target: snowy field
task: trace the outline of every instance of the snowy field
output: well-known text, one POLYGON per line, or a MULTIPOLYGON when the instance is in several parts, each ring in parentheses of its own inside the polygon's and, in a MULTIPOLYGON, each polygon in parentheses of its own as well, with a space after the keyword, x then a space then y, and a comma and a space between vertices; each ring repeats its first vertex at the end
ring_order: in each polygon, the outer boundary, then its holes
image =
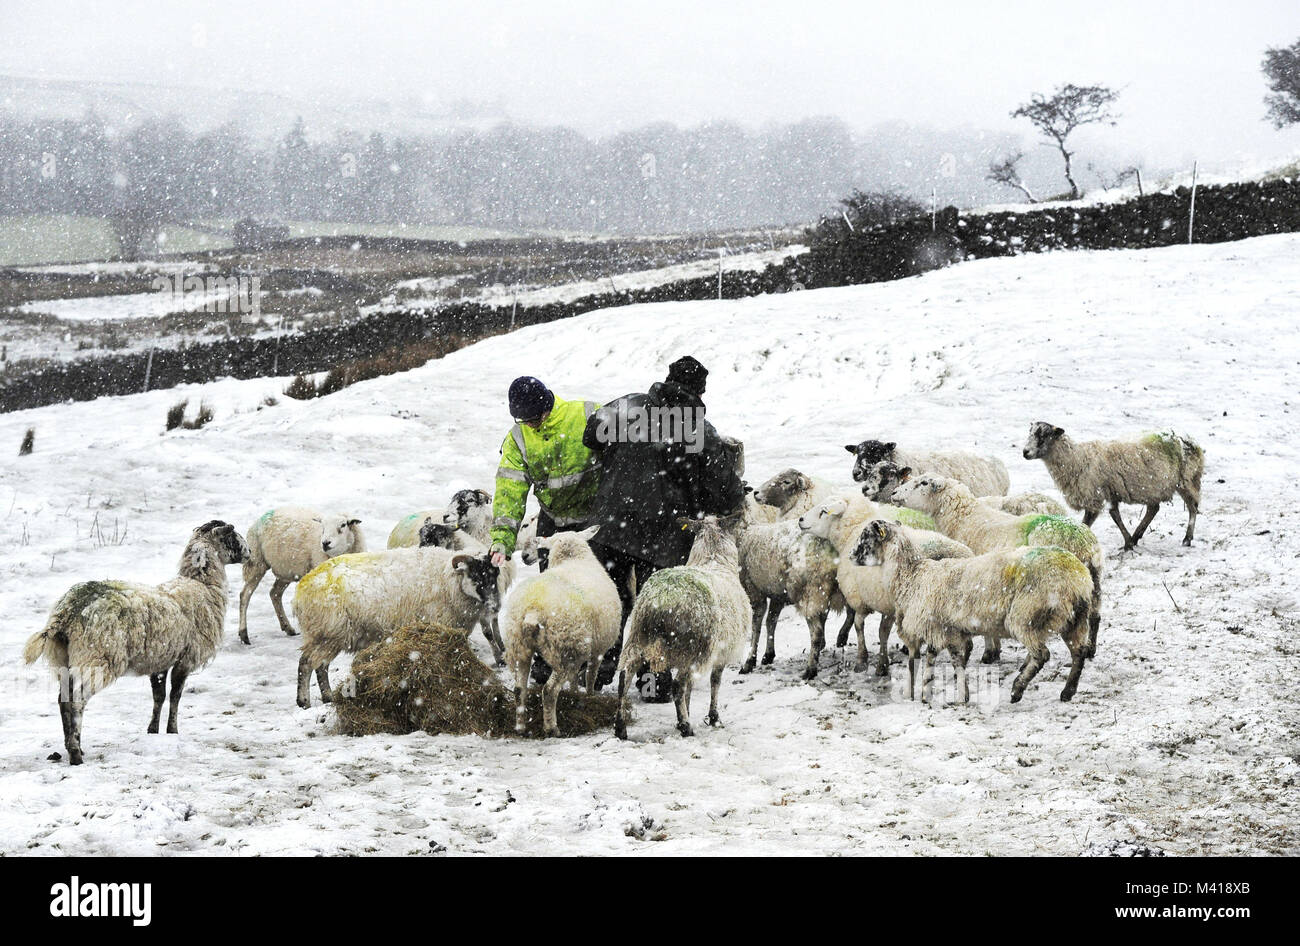
POLYGON ((1300 532, 1295 503, 1300 372, 1300 235, 1209 246, 976 261, 909 281, 745 299, 619 308, 493 338, 411 372, 356 385, 325 399, 255 410, 283 381, 230 382, 0 415, 0 608, 8 617, 0 633, 0 854, 691 853, 1074 854, 1129 840, 1176 854, 1300 853, 1297 669, 1300 532), (1004 458, 1016 490, 1052 488, 1043 463, 1019 457, 1030 421, 1051 420, 1081 438, 1170 425, 1198 437, 1208 459, 1196 544, 1181 548, 1182 504, 1164 508, 1137 552, 1121 554, 1118 532, 1103 516, 1096 529, 1108 556, 1100 648, 1071 704, 1057 701, 1067 663, 1061 644, 1020 705, 1005 702, 1022 651, 1009 642, 1000 666, 973 674, 971 705, 904 703, 898 652, 890 682, 852 671, 852 655, 828 651, 814 683, 798 679, 809 637, 797 618, 781 620, 776 665, 747 676, 725 675, 719 730, 701 725, 706 698, 696 696, 697 738, 676 735, 671 706, 638 706, 627 744, 607 734, 543 742, 451 737, 338 736, 330 708, 294 706, 297 642, 278 632, 263 582, 250 613, 251 648, 236 640, 238 568, 232 568, 226 640, 211 667, 189 679, 179 736, 145 735, 151 699, 145 679, 125 678, 87 705, 84 767, 46 760, 63 749, 53 686, 42 669, 21 666, 20 647, 68 584, 100 576, 155 581, 170 577, 190 528, 217 516, 244 528, 273 503, 304 502, 359 514, 377 546, 397 518, 468 485, 491 487, 497 448, 510 422, 503 395, 513 375, 537 373, 563 396, 605 399, 647 387, 683 352, 710 366, 707 402, 718 429, 745 439, 751 483, 789 465, 848 484, 850 459, 841 445, 871 437, 966 447, 1004 458), (183 395, 213 403, 218 418, 205 429, 162 434, 165 409, 183 395), (20 460, 13 454, 27 426, 36 426, 36 453, 20 460))

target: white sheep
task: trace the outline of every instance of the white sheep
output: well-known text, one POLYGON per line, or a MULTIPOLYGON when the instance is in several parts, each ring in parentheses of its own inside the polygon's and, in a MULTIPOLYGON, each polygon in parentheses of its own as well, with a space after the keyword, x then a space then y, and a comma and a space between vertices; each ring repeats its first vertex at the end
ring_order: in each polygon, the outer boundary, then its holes
MULTIPOLYGON (((909 507, 930 514, 941 532, 965 544, 977 555, 1022 546, 1058 546, 1074 554, 1087 569, 1093 580, 1093 590, 1089 615, 1090 633, 1085 656, 1092 657, 1095 652, 1100 619, 1101 579, 1104 557, 1099 543, 1091 530, 1068 517, 1037 514, 1014 516, 976 501, 964 484, 934 474, 908 480, 894 492, 895 500, 909 507)), ((995 639, 983 654, 982 662, 991 663, 999 658, 999 649, 995 639)))
POLYGON ((542 694, 544 734, 560 735, 555 711, 559 692, 564 682, 577 679, 583 665, 587 667, 586 685, 589 693, 595 693, 599 665, 604 654, 617 643, 621 635, 622 607, 616 586, 588 544, 599 528, 595 525, 581 532, 563 532, 537 540, 540 547, 548 549, 548 570, 525 581, 507 600, 502 618, 507 644, 507 660, 516 681, 517 731, 525 732, 526 702, 529 674, 534 655, 540 656, 551 669, 542 694))
POLYGON ((539 514, 535 512, 524 519, 517 535, 517 548, 524 564, 530 566, 538 564, 539 560, 538 547, 538 531, 539 514))
POLYGON ((456 492, 444 510, 441 521, 447 525, 453 525, 471 535, 486 547, 490 545, 490 534, 493 518, 492 495, 481 489, 463 489, 456 492))
POLYGON ((399 520, 390 531, 386 547, 390 549, 401 548, 414 548, 419 546, 419 536, 421 527, 428 521, 441 522, 445 511, 434 509, 426 509, 410 513, 399 520))
POLYGON ((646 663, 655 674, 675 670, 673 686, 678 730, 684 736, 694 735, 690 722, 689 704, 694 675, 706 669, 710 675, 711 699, 707 723, 719 725, 718 693, 724 665, 741 654, 752 617, 750 602, 739 580, 738 552, 735 543, 713 516, 685 523, 695 534, 687 565, 663 569, 652 574, 641 589, 629 617, 625 643, 619 662, 619 706, 614 729, 619 739, 626 739, 627 675, 646 663))
POLYGON ((418 622, 437 623, 469 632, 480 623, 499 663, 502 657, 489 630, 499 608, 498 571, 486 554, 478 555, 428 547, 342 555, 325 561, 298 582, 293 604, 303 637, 298 673, 297 703, 304 708, 310 707, 310 677, 314 670, 324 703, 333 700, 328 678, 328 665, 340 652, 355 652, 397 629, 418 622))
MULTIPOLYGON (((891 461, 882 461, 864 469, 861 481, 861 494, 869 500, 885 503, 893 503, 893 492, 914 473, 910 467, 900 468, 891 461)), ((1026 492, 1010 495, 976 496, 979 501, 994 508, 1017 515, 1036 513, 1052 515, 1067 515, 1068 511, 1061 503, 1046 494, 1038 492, 1026 492)))
POLYGON ((182 554, 177 577, 155 586, 122 581, 92 581, 75 584, 56 603, 43 630, 32 636, 24 647, 24 660, 30 664, 43 656, 60 678, 59 708, 70 765, 82 764, 81 732, 85 702, 123 675, 149 675, 155 703, 147 732, 157 733, 170 670, 171 688, 167 733, 177 733, 179 701, 189 673, 213 659, 222 636, 228 597, 225 566, 245 561, 249 547, 230 524, 215 519, 194 530, 182 554))
MULTIPOLYGON (((871 519, 882 518, 897 521, 912 511, 886 505, 877 505, 862 497, 832 499, 806 512, 798 521, 800 529, 827 542, 835 552, 836 585, 852 617, 858 645, 856 671, 867 669, 867 653, 864 629, 865 619, 872 611, 881 615, 878 633, 879 648, 876 669, 877 676, 888 675, 888 637, 896 615, 896 606, 890 586, 880 575, 879 570, 858 567, 848 555, 860 533, 871 519)), ((933 531, 902 526, 924 557, 932 559, 971 557, 971 550, 961 543, 933 531)), ((846 633, 836 643, 842 648, 847 642, 846 633)))
POLYGON ((846 490, 805 474, 794 468, 787 468, 770 478, 751 494, 755 502, 763 506, 776 507, 780 519, 797 519, 801 514, 832 495, 846 490))
POLYGON ((876 440, 865 440, 857 444, 845 445, 845 450, 855 455, 852 474, 854 481, 861 483, 868 469, 883 461, 891 461, 899 467, 910 467, 916 475, 932 473, 963 482, 975 496, 1007 495, 1010 483, 1009 475, 1004 464, 995 457, 983 457, 964 451, 925 451, 913 449, 899 449, 896 443, 876 440))
POLYGON ((247 609, 253 594, 268 570, 273 573, 275 580, 270 591, 271 602, 281 629, 288 637, 296 634, 285 614, 282 599, 285 589, 327 558, 338 554, 367 551, 359 519, 346 515, 325 514, 302 506, 281 506, 265 512, 249 528, 246 534, 249 554, 243 565, 244 584, 239 598, 239 639, 246 644, 250 643, 247 627, 247 609))
POLYGON ((1043 422, 1034 422, 1022 453, 1026 459, 1043 459, 1052 478, 1071 508, 1084 511, 1083 523, 1090 527, 1105 506, 1124 538, 1126 551, 1134 548, 1159 510, 1160 504, 1179 494, 1189 514, 1182 544, 1190 547, 1199 509, 1205 452, 1192 438, 1169 431, 1143 434, 1126 440, 1074 442, 1062 428, 1043 422), (1130 536, 1119 510, 1120 503, 1146 505, 1145 516, 1130 536))
POLYGON ((927 649, 921 700, 929 702, 935 657, 940 650, 948 650, 955 665, 960 700, 969 702, 966 666, 971 650, 971 635, 991 628, 997 636, 1011 636, 1027 649, 1027 657, 1012 685, 1011 703, 1016 703, 1048 658, 1047 640, 1060 634, 1071 654, 1071 668, 1060 698, 1068 702, 1076 691, 1085 659, 1092 581, 1088 571, 1075 555, 1056 547, 1020 547, 963 559, 927 560, 903 529, 882 520, 874 520, 863 531, 850 555, 856 565, 881 568, 897 602, 899 635, 909 650, 908 699, 914 698, 915 665, 923 642, 927 649))

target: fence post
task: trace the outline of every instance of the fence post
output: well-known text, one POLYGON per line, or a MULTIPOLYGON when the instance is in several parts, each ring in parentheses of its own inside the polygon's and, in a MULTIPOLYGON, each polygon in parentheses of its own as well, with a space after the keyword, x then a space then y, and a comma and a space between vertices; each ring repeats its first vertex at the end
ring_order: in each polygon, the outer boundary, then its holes
POLYGON ((149 388, 151 374, 152 362, 154 353, 154 349, 151 347, 148 352, 145 377, 144 381, 143 392, 147 392, 149 388))
POLYGON ((1195 203, 1197 184, 1197 173, 1198 165, 1194 160, 1190 201, 1188 235, 1188 241, 1189 245, 1193 243, 1193 230, 1195 210, 1195 203))
POLYGON ((932 232, 937 231, 937 199, 936 188, 932 186, 931 202, 932 232))

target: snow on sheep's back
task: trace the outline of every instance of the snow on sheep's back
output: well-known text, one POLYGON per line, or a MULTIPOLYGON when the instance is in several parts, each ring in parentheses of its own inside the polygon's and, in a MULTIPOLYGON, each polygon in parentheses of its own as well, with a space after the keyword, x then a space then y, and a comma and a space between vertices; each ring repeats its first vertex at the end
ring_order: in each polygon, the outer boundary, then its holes
POLYGON ((619 852, 663 831, 670 851, 1078 851, 1087 837, 1179 837, 1177 852, 1294 848, 1294 822, 1263 803, 1257 787, 1298 774, 1285 746, 1298 711, 1283 697, 1276 636, 1296 619, 1297 580, 1275 566, 1300 552, 1283 489, 1296 465, 1293 395, 1300 385, 1294 314, 1300 306, 1300 236, 1275 236, 1237 243, 1143 251, 1068 253, 975 262, 901 282, 726 301, 624 306, 489 339, 407 373, 360 383, 325 399, 255 408, 285 380, 233 381, 0 415, 1 609, 11 618, 0 632, 0 800, 0 842, 3 852, 149 853, 163 850, 262 853, 427 850, 432 840, 457 850, 619 852), (751 483, 789 465, 848 485, 850 460, 842 444, 872 437, 997 454, 1010 468, 1013 491, 1053 488, 1043 465, 1018 454, 1031 420, 1054 420, 1080 438, 1169 426, 1196 435, 1207 451, 1205 501, 1195 546, 1177 546, 1178 514, 1159 515, 1140 552, 1120 558, 1114 528, 1097 523, 1108 558, 1101 645, 1072 705, 1057 705, 1050 685, 1059 651, 1022 705, 993 712, 909 705, 828 654, 814 686, 796 680, 807 632, 795 617, 780 622, 775 672, 726 679, 722 730, 684 741, 671 734, 671 707, 643 706, 637 741, 622 747, 597 737, 530 745, 425 737, 348 739, 331 733, 327 711, 299 712, 292 703, 298 640, 279 635, 263 589, 251 605, 252 648, 229 635, 213 666, 191 679, 181 737, 146 736, 148 685, 124 679, 88 704, 84 765, 71 779, 44 756, 61 748, 54 692, 39 670, 19 665, 21 645, 70 583, 96 577, 156 582, 170 576, 190 528, 214 517, 245 527, 269 506, 292 502, 351 512, 376 537, 411 510, 441 506, 457 487, 491 487, 498 447, 510 423, 504 390, 516 374, 537 374, 562 397, 604 400, 651 385, 678 355, 693 354, 710 369, 706 399, 715 426, 744 440, 751 483), (1175 830, 1188 811, 1215 805, 1224 788, 1204 789, 1206 758, 1225 764, 1236 817, 1277 831, 1253 836, 1222 818, 1193 836, 1175 830), (161 433, 167 406, 183 397, 211 402, 217 418, 202 430, 161 433), (1233 755, 1224 711, 1250 726, 1252 753, 1233 755), (1084 755, 1100 783, 1067 778, 1084 755), (26 427, 36 427, 36 452, 15 457, 26 427))

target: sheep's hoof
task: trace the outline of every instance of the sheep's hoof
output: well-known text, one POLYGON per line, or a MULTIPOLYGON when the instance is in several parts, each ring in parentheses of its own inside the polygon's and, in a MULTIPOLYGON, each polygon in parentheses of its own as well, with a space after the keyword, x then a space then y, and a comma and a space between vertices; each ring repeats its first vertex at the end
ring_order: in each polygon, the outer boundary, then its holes
POLYGON ((503 656, 495 656, 495 666, 499 667, 503 667, 507 664, 503 656))
POLYGON ((980 664, 990 664, 997 663, 1000 659, 1000 650, 986 650, 981 657, 980 664))
POLYGON ((285 635, 290 637, 297 636, 297 631, 290 627, 286 626, 281 628, 285 635))
POLYGON ((739 669, 739 674, 747 674, 753 671, 756 663, 754 659, 752 658, 746 660, 739 669))
POLYGON ((856 660, 853 668, 854 672, 864 672, 868 670, 870 666, 868 661, 862 660, 856 660))
POLYGON ((166 730, 167 734, 179 734, 178 727, 174 724, 169 724, 166 730))
POLYGON ((83 757, 80 751, 75 752, 69 751, 69 765, 79 765, 83 764, 83 757))
POLYGON ((1136 542, 1132 541, 1127 541, 1123 547, 1123 551, 1130 551, 1136 549, 1136 542))
POLYGON ((771 665, 775 659, 775 651, 767 652, 763 655, 761 662, 763 666, 771 665))
POLYGON ((304 699, 300 697, 296 700, 296 704, 303 709, 309 709, 311 705, 310 699, 304 699))
POLYGON ((148 725, 146 730, 147 734, 159 734, 159 725, 156 723, 152 723, 148 725))
POLYGON ((544 735, 549 738, 557 738, 561 736, 561 733, 558 727, 546 728, 544 735))
POLYGON ((1013 690, 1010 701, 1013 704, 1020 702, 1023 696, 1023 690, 1013 690))
POLYGON ((801 676, 805 680, 811 680, 816 678, 818 674, 818 667, 815 665, 810 665, 806 667, 801 676))
POLYGON ((706 718, 707 724, 712 727, 716 727, 721 725, 721 720, 719 714, 714 711, 710 711, 706 718))
POLYGON ((890 672, 888 659, 882 655, 878 660, 876 665, 875 674, 878 677, 888 677, 890 672))
POLYGON ((239 634, 239 638, 240 642, 246 645, 252 645, 246 630, 241 630, 239 634))
POLYGON ((1068 687, 1062 691, 1060 695, 1060 700, 1063 702, 1070 702, 1076 690, 1068 687))
POLYGON ((847 646, 849 633, 846 630, 837 637, 835 645, 838 648, 843 648, 847 646))
POLYGON ((677 723, 677 728, 683 737, 690 737, 694 736, 694 730, 688 722, 677 723))
POLYGON ((628 735, 625 721, 620 715, 615 719, 614 730, 616 738, 623 740, 628 740, 628 735))
POLYGON ((1192 544, 1192 538, 1184 538, 1181 543, 1185 547, 1190 547, 1192 544))

